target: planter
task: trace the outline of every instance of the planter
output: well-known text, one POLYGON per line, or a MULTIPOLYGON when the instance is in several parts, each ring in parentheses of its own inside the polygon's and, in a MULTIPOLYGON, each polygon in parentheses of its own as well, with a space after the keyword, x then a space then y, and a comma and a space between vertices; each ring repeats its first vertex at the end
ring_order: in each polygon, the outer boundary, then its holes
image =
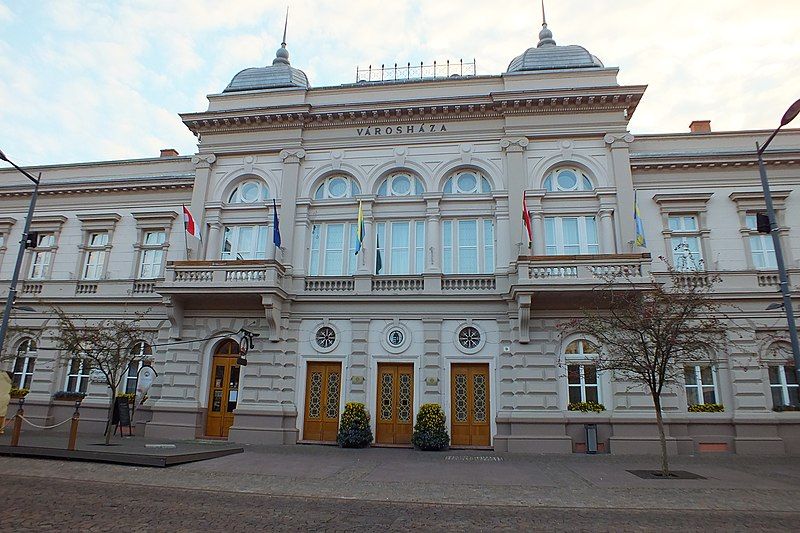
POLYGON ((21 399, 28 395, 29 391, 28 389, 22 389, 12 388, 10 392, 10 398, 13 399, 21 399))
POLYGON ((79 393, 63 391, 55 393, 52 397, 53 401, 74 402, 78 402, 79 403, 85 398, 86 394, 84 393, 79 393))

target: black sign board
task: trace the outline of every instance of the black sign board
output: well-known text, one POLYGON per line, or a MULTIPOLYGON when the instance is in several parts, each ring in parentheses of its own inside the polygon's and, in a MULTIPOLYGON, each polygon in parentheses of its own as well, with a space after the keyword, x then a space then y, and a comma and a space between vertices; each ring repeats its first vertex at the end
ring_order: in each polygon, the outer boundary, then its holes
POLYGON ((126 397, 118 397, 115 402, 112 417, 112 424, 115 425, 115 434, 117 425, 120 429, 120 433, 122 436, 122 428, 128 426, 130 435, 131 431, 130 427, 131 423, 130 408, 126 397))

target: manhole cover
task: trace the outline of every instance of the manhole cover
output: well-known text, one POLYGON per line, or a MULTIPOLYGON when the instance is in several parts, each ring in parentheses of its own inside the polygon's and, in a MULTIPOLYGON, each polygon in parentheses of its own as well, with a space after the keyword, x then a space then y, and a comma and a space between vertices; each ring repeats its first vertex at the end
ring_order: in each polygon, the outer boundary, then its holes
POLYGON ((448 461, 471 462, 498 462, 503 461, 503 457, 493 456, 469 456, 453 455, 449 455, 444 458, 448 461))

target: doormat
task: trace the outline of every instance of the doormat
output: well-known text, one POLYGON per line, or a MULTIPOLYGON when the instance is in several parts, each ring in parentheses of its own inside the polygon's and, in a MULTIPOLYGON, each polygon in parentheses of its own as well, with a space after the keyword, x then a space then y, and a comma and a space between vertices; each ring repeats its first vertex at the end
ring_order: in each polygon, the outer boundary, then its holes
POLYGON ((450 461, 473 462, 496 462, 503 461, 503 457, 493 456, 471 456, 453 455, 445 456, 445 460, 450 461))
POLYGON ((671 470, 669 476, 670 477, 665 477, 660 470, 628 470, 628 472, 642 479, 675 480, 694 480, 698 479, 703 480, 708 479, 704 477, 687 471, 677 470, 671 470))

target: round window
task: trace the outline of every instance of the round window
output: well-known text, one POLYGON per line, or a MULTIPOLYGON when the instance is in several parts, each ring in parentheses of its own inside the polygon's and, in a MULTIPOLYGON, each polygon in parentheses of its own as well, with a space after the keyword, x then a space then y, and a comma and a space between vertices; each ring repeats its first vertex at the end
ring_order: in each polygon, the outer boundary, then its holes
POLYGON ((322 326, 317 332, 315 338, 316 342, 319 347, 324 349, 331 348, 334 344, 336 340, 336 334, 333 328, 326 326, 322 326))
POLYGON ((260 188, 258 184, 253 182, 247 182, 242 185, 241 190, 241 197, 244 202, 251 203, 257 201, 259 196, 259 190, 260 188))
POLYGON ((390 346, 397 347, 402 346, 405 338, 403 331, 400 329, 393 329, 389 331, 387 336, 387 340, 390 346))
POLYGON ((398 195, 406 195, 410 192, 411 184, 409 177, 405 175, 398 175, 393 178, 391 184, 393 194, 398 195))
POLYGON ((471 173, 464 173, 459 176, 457 182, 458 187, 460 191, 465 192, 471 192, 475 190, 477 183, 477 179, 475 175, 471 173))
POLYGON ((570 170, 564 170, 559 173, 557 178, 559 187, 564 190, 572 190, 577 186, 578 180, 577 176, 574 171, 570 170))
POLYGON ((347 192, 347 183, 345 179, 341 178, 334 178, 329 182, 328 187, 330 197, 337 198, 341 198, 345 196, 347 192))
POLYGON ((477 328, 470 326, 462 327, 458 337, 460 345, 463 347, 470 350, 476 348, 480 344, 481 336, 477 328))

